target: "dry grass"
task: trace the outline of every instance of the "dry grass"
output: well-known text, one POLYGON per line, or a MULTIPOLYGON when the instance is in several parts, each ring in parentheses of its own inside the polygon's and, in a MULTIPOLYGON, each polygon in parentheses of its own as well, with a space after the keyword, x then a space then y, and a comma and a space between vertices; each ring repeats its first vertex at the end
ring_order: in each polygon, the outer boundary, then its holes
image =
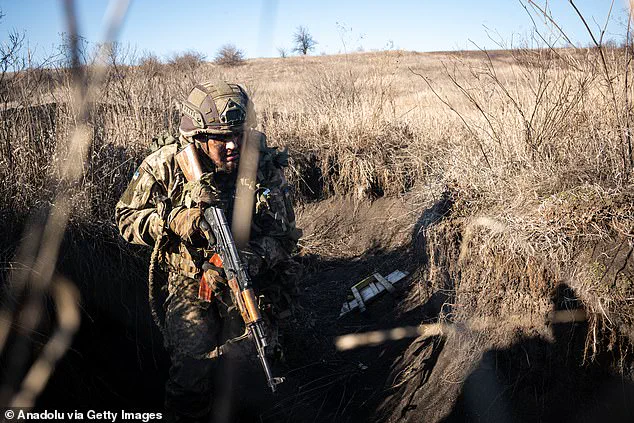
MULTIPOLYGON (((112 226, 113 206, 156 133, 177 130, 174 100, 183 97, 195 82, 219 77, 245 84, 256 103, 260 126, 268 135, 270 144, 289 147, 292 154, 291 180, 301 200, 321 199, 334 194, 368 197, 392 196, 440 185, 448 187, 458 199, 452 213, 461 220, 463 242, 460 265, 465 269, 481 269, 470 276, 482 282, 469 287, 474 296, 504 288, 526 297, 516 301, 502 291, 498 299, 542 313, 549 290, 559 281, 572 284, 589 307, 611 320, 614 314, 626 321, 633 294, 628 253, 621 264, 610 257, 610 251, 622 258, 622 248, 631 249, 634 222, 631 203, 632 160, 630 138, 632 91, 630 53, 623 50, 575 50, 529 49, 497 52, 433 53, 384 52, 322 57, 248 60, 242 67, 226 68, 197 61, 173 60, 166 65, 145 57, 139 66, 122 65, 133 60, 129 51, 119 49, 113 54, 104 87, 90 117, 94 139, 83 181, 74 194, 74 221, 83 226, 112 226), (603 265, 619 289, 604 284, 606 277, 592 278, 603 265)), ((0 167, 2 215, 15 219, 51 199, 55 142, 68 134, 72 113, 66 106, 70 93, 69 75, 64 71, 28 71, 3 74, 0 106, 2 110, 0 167)), ((468 315, 479 312, 477 307, 464 312, 468 315)))

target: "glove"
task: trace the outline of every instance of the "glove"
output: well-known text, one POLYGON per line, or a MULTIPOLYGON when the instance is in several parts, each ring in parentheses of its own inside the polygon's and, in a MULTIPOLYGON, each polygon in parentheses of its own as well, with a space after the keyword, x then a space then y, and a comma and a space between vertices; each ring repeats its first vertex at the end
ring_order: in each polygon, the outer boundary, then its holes
POLYGON ((204 274, 204 282, 206 282, 208 286, 214 294, 214 295, 219 296, 225 291, 228 285, 228 282, 224 276, 224 273, 222 268, 217 267, 211 263, 205 262, 202 267, 204 274))
POLYGON ((204 247, 204 237, 200 230, 200 223, 202 216, 202 210, 198 208, 186 208, 174 210, 169 216, 168 221, 169 228, 172 232, 183 240, 193 245, 198 244, 202 241, 204 247))

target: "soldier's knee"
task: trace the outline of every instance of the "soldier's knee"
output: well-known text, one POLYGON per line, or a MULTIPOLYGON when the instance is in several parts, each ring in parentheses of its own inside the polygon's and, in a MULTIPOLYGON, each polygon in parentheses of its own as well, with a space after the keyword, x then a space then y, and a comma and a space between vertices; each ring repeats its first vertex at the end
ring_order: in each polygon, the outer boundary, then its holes
POLYGON ((192 359, 202 359, 209 355, 217 346, 217 326, 215 322, 210 322, 199 314, 190 309, 190 313, 183 316, 166 316, 165 333, 165 345, 171 357, 180 356, 188 357, 192 359))
POLYGON ((166 302, 165 323, 165 346, 172 357, 183 356, 195 359, 204 358, 218 346, 218 334, 221 326, 219 314, 212 304, 202 301, 191 295, 185 295, 179 291, 173 291, 166 302))

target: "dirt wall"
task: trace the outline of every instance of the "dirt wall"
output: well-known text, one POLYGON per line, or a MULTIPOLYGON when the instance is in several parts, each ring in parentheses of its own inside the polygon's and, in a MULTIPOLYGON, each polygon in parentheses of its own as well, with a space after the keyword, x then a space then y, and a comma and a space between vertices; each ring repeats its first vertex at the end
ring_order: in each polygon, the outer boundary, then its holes
POLYGON ((634 367, 632 359, 629 317, 623 301, 630 289, 631 254, 628 241, 615 236, 613 242, 577 244, 577 260, 567 263, 545 260, 543 256, 522 248, 509 248, 507 227, 492 219, 463 217, 454 197, 449 196, 428 210, 427 217, 435 209, 444 211, 439 219, 421 219, 414 243, 423 266, 420 271, 422 285, 410 293, 410 301, 420 300, 438 312, 434 321, 449 324, 454 330, 442 337, 421 338, 412 343, 395 366, 390 376, 391 393, 377 410, 376 420, 422 422, 497 421, 632 421, 634 410, 629 400, 634 392, 634 367), (572 316, 572 310, 582 310, 586 317, 577 321, 556 320, 553 316, 572 316), (601 313, 598 305, 602 301, 612 306, 601 313))

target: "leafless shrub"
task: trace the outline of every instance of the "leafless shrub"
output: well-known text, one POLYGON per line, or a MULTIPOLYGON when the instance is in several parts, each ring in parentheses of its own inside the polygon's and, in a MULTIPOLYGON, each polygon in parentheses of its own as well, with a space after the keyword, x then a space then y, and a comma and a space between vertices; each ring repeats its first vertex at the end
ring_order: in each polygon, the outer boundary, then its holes
POLYGON ((181 53, 174 54, 168 61, 168 63, 176 72, 181 71, 190 72, 198 68, 205 63, 206 56, 203 54, 194 50, 188 50, 188 51, 181 53))
POLYGON ((89 61, 89 44, 86 38, 78 34, 60 33, 61 42, 58 48, 58 64, 60 67, 69 68, 73 66, 77 66, 86 65, 89 61), (72 63, 74 59, 77 63, 72 63), (77 54, 73 54, 76 50, 77 54))
POLYGON ((244 64, 245 60, 244 56, 244 52, 232 44, 225 44, 220 48, 216 54, 214 62, 221 66, 238 66, 244 64))
POLYGON ((146 52, 139 58, 137 64, 142 72, 150 79, 158 76, 163 70, 164 66, 159 57, 154 54, 150 52, 146 52))

